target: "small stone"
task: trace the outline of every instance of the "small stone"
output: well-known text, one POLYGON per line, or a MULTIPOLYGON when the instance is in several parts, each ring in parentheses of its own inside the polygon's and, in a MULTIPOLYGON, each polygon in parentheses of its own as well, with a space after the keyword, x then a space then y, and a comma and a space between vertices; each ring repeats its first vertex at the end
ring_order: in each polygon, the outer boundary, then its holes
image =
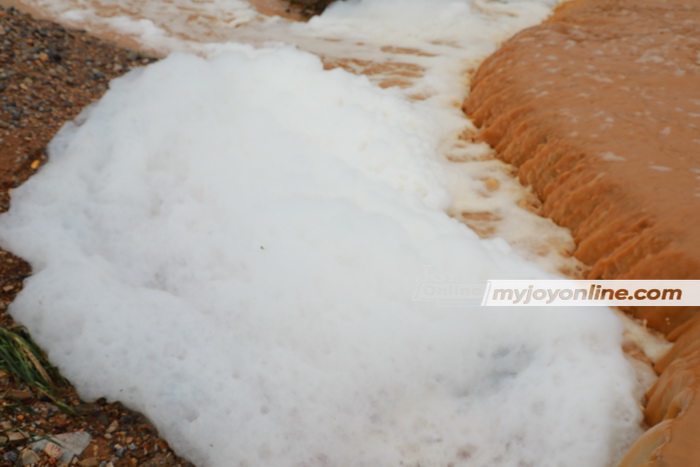
POLYGON ((3 454, 3 460, 6 461, 11 462, 15 462, 19 457, 19 455, 17 451, 10 451, 3 454))
POLYGON ((102 459, 108 458, 112 451, 110 443, 105 439, 100 437, 92 440, 90 444, 83 453, 83 457, 87 458, 91 458, 102 459))
POLYGON ((40 461, 40 457, 36 453, 30 449, 24 449, 20 456, 20 463, 22 466, 31 465, 36 463, 40 461))
POLYGON ((38 55, 40 60, 45 62, 49 60, 49 55, 45 52, 40 52, 38 55))
POLYGON ((58 427, 63 427, 68 424, 70 420, 69 419, 67 415, 63 414, 57 414, 53 419, 53 423, 58 427))
POLYGON ((159 439, 156 439, 156 443, 159 449, 164 452, 168 450, 170 448, 169 447, 166 441, 161 438, 157 438, 159 439))
POLYGON ((2 290, 5 292, 13 291, 14 287, 13 285, 7 285, 9 286, 4 286, 2 290))
POLYGON ((23 441, 29 438, 28 437, 25 433, 14 431, 16 432, 10 432, 6 433, 7 439, 11 442, 23 441))
POLYGON ((99 461, 95 458, 88 458, 90 459, 85 459, 77 462, 82 467, 94 467, 98 465, 99 465, 99 461))
POLYGON ((172 458, 168 455, 159 453, 152 458, 147 461, 140 464, 140 467, 149 467, 170 466, 175 465, 172 458))
POLYGON ((61 462, 70 462, 74 456, 79 456, 85 449, 89 445, 92 438, 89 433, 82 431, 76 432, 60 434, 53 437, 56 443, 60 445, 65 451, 63 455, 60 459, 61 462))
POLYGON ((112 421, 106 430, 107 433, 112 433, 118 429, 119 424, 117 420, 113 420, 115 421, 112 421))
POLYGON ((63 449, 57 445, 51 442, 48 442, 45 446, 43 450, 46 454, 52 458, 57 459, 58 459, 62 457, 64 453, 64 449, 63 449))

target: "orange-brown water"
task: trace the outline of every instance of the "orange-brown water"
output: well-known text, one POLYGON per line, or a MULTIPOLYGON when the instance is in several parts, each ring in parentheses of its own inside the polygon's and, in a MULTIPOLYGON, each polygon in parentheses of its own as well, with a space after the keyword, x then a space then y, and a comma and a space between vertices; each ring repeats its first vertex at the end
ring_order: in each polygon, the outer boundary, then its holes
MULTIPOLYGON (((498 157, 518 167, 521 181, 532 186, 541 199, 543 213, 572 230, 577 246, 574 255, 590 266, 589 278, 611 279, 700 279, 700 74, 700 3, 677 0, 576 0, 563 6, 547 23, 519 33, 483 64, 473 78, 471 93, 463 108, 482 129, 479 137, 497 149, 498 157)), ((645 420, 655 427, 634 447, 622 465, 695 465, 699 462, 700 408, 697 401, 700 384, 700 357, 698 307, 639 307, 628 311, 678 341, 671 352, 654 368, 662 375, 649 393, 645 420)))
MULTIPOLYGON (((700 66, 697 55, 700 26, 700 7, 690 8, 686 2, 662 2, 647 0, 633 3, 603 0, 570 3, 547 23, 517 35, 479 68, 465 110, 483 130, 480 137, 496 148, 501 158, 519 167, 520 179, 533 187, 543 202, 543 213, 571 230, 577 243, 576 256, 591 267, 590 278, 665 279, 700 279, 700 221, 695 220, 700 209, 700 66)), ((655 328, 668 332, 694 316, 696 309, 646 308, 632 311, 655 328)))

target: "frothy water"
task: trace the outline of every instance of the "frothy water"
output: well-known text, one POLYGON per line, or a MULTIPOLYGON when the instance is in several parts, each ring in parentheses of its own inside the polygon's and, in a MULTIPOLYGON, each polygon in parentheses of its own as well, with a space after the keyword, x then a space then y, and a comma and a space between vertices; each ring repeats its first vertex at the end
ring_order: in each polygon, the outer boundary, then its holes
POLYGON ((35 272, 11 308, 85 397, 116 398, 145 413, 180 453, 202 465, 591 465, 613 465, 640 433, 639 382, 621 350, 623 326, 610 309, 486 309, 466 304, 446 308, 441 301, 412 300, 425 268, 466 281, 506 278, 546 278, 562 269, 574 275, 580 266, 566 254, 573 248, 569 233, 536 215, 537 200, 513 179, 510 167, 495 160, 489 147, 472 142, 474 127, 460 112, 471 69, 516 31, 544 19, 556 1, 374 0, 340 2, 307 24, 263 16, 243 1, 30 1, 26 2, 80 26, 127 36, 170 57, 114 81, 105 97, 64 128, 50 145, 50 162, 14 193, 11 211, 0 218, 1 245, 29 260, 35 272))
POLYGON ((437 156, 445 166, 452 203, 448 213, 483 236, 504 238, 521 255, 551 271, 577 276, 583 266, 571 256, 574 245, 569 233, 537 215, 538 199, 514 179, 512 168, 495 159, 487 145, 473 143, 474 127, 459 109, 466 95, 470 72, 503 41, 519 30, 545 18, 557 1, 422 1, 344 1, 333 4, 322 16, 303 23, 260 13, 275 8, 280 11, 279 2, 254 2, 258 8, 243 0, 220 0, 204 2, 196 0, 101 0, 23 0, 26 4, 58 20, 131 45, 136 44, 160 54, 183 51, 211 57, 228 50, 239 50, 243 43, 272 48, 287 43, 321 57, 327 69, 339 67, 356 74, 363 74, 380 87, 397 87, 408 99, 429 101, 444 130, 437 156))

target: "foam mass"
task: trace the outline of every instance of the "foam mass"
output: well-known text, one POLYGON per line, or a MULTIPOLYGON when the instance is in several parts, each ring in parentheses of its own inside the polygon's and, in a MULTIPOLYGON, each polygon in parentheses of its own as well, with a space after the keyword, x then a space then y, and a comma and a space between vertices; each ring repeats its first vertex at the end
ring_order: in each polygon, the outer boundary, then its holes
POLYGON ((227 53, 209 61, 180 53, 114 81, 105 97, 63 128, 50 146, 50 162, 13 194, 12 210, 0 218, 0 244, 30 261, 35 272, 11 309, 85 398, 115 398, 146 414, 178 451, 201 466, 380 465, 473 465, 604 466, 616 459, 639 433, 633 374, 620 349, 621 325, 608 309, 494 309, 440 306, 438 302, 412 300, 424 266, 467 280, 549 277, 496 242, 482 240, 443 212, 450 202, 442 166, 433 160, 441 131, 429 114, 395 92, 374 87, 366 79, 337 70, 326 72, 316 57, 285 47, 227 53))

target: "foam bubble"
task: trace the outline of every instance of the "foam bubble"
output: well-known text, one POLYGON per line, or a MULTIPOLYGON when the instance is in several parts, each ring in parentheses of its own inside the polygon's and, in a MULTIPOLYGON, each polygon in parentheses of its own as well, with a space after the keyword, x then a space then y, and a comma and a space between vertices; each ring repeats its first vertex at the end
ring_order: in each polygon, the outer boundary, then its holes
POLYGON ((179 54, 114 81, 105 97, 63 128, 50 146, 51 161, 13 194, 12 210, 0 218, 1 245, 30 260, 35 272, 11 308, 85 397, 118 399, 145 413, 179 452, 201 465, 398 465, 402 464, 537 465, 610 465, 640 433, 633 372, 620 351, 621 325, 608 309, 492 309, 440 306, 440 302, 412 300, 424 265, 470 281, 504 278, 547 278, 548 274, 495 241, 484 241, 444 212, 450 203, 445 167, 434 159, 445 134, 424 103, 408 101, 399 91, 381 90, 365 79, 339 70, 326 72, 317 57, 286 47, 228 53, 210 60, 179 54))

